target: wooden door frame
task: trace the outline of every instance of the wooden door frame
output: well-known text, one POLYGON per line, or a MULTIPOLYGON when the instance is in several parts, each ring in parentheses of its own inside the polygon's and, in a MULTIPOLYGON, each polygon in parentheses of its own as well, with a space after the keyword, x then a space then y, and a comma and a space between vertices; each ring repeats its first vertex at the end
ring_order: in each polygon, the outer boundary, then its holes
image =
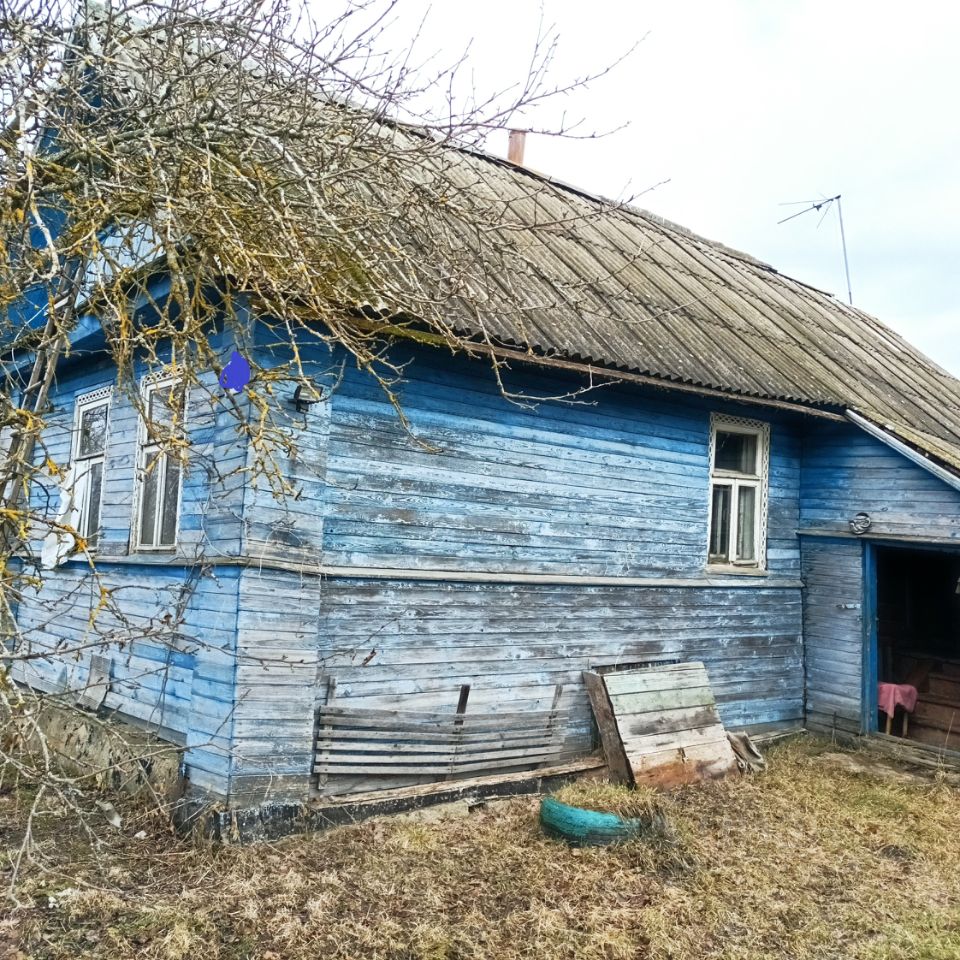
POLYGON ((908 542, 878 539, 863 541, 863 586, 862 605, 863 651, 861 710, 861 729, 864 734, 879 733, 877 696, 878 672, 878 593, 877 549, 888 549, 911 550, 917 552, 949 554, 960 557, 960 544, 955 545, 940 543, 908 542))
POLYGON ((861 732, 865 734, 876 733, 878 729, 878 611, 877 543, 865 541, 863 552, 863 571, 864 585, 862 603, 863 655, 861 705, 861 732))

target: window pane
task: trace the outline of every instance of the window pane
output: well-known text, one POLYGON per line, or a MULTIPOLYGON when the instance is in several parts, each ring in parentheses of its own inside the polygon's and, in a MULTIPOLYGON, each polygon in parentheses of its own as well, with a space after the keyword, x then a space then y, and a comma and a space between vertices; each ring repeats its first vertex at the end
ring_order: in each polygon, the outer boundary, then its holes
POLYGON ((150 391, 147 408, 147 416, 153 433, 167 435, 182 425, 184 400, 184 389, 182 383, 173 383, 156 387, 150 391))
POLYGON ((78 457, 84 457, 95 456, 103 453, 106 433, 108 404, 100 404, 100 405, 81 410, 80 417, 80 433, 78 445, 78 457))
POLYGON ((718 430, 716 436, 715 468, 727 471, 732 471, 749 475, 757 475, 757 457, 758 439, 755 434, 736 433, 718 430))
POLYGON ((709 556, 711 560, 729 561, 730 510, 731 496, 731 486, 716 485, 713 489, 712 498, 712 511, 709 547, 709 556))
POLYGON ((150 546, 155 545, 155 526, 157 511, 157 500, 161 467, 158 453, 154 453, 147 456, 146 469, 142 479, 141 514, 139 541, 141 545, 150 546))
POLYGON ((163 499, 161 523, 160 544, 170 546, 175 543, 176 535, 176 526, 180 476, 180 465, 174 458, 165 456, 165 465, 163 491, 163 499))
POLYGON ((739 488, 737 510, 738 526, 737 561, 756 561, 755 527, 756 507, 756 488, 743 486, 739 488))
POLYGON ((88 547, 92 548, 96 546, 97 536, 100 524, 103 466, 102 461, 94 461, 89 466, 89 473, 87 507, 86 516, 81 520, 82 534, 87 541, 88 547))

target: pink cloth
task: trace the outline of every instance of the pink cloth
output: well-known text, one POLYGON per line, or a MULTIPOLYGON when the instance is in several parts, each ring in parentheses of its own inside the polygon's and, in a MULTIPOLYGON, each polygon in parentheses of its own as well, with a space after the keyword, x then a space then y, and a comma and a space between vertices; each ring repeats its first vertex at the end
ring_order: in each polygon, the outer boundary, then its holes
POLYGON ((913 685, 886 683, 880 682, 878 686, 878 704, 880 711, 889 716, 893 716, 897 706, 902 706, 908 713, 912 713, 915 708, 918 697, 918 691, 913 685))

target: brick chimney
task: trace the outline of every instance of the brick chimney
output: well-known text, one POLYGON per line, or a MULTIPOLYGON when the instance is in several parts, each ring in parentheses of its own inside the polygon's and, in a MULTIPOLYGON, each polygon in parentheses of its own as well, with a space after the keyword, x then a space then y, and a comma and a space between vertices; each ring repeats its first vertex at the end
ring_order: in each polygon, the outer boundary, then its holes
POLYGON ((508 161, 518 165, 522 165, 524 160, 524 152, 526 131, 520 130, 509 130, 508 161))

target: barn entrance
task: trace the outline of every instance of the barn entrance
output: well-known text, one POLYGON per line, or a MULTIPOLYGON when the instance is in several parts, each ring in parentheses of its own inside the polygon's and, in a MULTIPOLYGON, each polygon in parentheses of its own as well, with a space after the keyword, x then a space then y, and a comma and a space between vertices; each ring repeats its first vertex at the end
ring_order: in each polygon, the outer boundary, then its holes
MULTIPOLYGON (((880 683, 907 685, 917 690, 917 703, 912 713, 907 714, 906 738, 938 747, 960 751, 960 554, 945 551, 878 547, 876 556, 877 676, 880 683)), ((899 707, 889 728, 892 735, 901 736, 904 730, 904 709, 899 707)), ((903 693, 910 698, 911 691, 893 691, 879 687, 887 696, 888 706, 903 693)), ((887 730, 887 714, 879 713, 877 718, 879 731, 887 730)))

